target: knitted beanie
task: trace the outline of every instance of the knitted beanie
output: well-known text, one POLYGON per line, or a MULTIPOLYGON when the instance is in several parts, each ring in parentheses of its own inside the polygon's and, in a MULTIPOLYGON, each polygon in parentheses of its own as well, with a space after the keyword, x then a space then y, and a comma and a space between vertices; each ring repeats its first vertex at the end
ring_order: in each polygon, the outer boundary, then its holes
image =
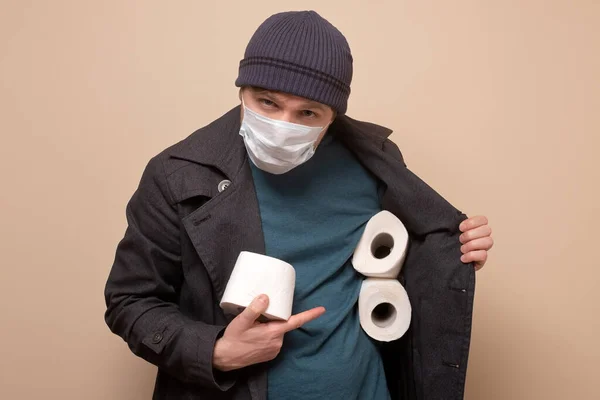
POLYGON ((348 43, 340 31, 314 11, 278 12, 261 24, 250 40, 240 64, 236 86, 252 86, 287 93, 306 98, 328 105, 342 115, 346 112, 352 77, 352 56, 348 43))

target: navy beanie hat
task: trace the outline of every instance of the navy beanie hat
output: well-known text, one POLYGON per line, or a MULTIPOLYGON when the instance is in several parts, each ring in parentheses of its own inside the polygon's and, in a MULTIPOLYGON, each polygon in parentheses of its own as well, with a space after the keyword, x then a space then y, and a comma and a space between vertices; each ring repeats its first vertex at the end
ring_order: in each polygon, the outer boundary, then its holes
POLYGON ((331 107, 341 115, 346 112, 353 70, 352 65, 353 60, 348 43, 340 31, 314 11, 296 11, 275 14, 262 23, 252 37, 247 47, 243 58, 240 63, 236 86, 253 86, 287 93, 313 100, 331 107))

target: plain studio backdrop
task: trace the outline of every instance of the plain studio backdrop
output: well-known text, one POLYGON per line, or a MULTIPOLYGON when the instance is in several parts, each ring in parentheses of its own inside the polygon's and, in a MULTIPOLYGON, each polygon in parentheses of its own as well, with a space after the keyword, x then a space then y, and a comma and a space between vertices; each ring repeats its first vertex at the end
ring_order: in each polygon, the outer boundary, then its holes
POLYGON ((103 290, 117 244, 126 229, 125 207, 149 158, 221 115, 239 102, 234 82, 245 46, 258 25, 271 14, 286 10, 315 9, 345 33, 353 51, 355 71, 348 115, 394 128, 393 140, 399 145, 410 168, 462 211, 470 215, 488 215, 496 243, 486 267, 478 273, 466 398, 492 400, 519 399, 600 399, 600 280, 598 246, 600 165, 596 158, 600 145, 600 0, 314 1, 0 1, 1 254, 0 301, 1 317, 0 399, 149 399, 156 368, 132 355, 124 342, 105 326, 103 290))

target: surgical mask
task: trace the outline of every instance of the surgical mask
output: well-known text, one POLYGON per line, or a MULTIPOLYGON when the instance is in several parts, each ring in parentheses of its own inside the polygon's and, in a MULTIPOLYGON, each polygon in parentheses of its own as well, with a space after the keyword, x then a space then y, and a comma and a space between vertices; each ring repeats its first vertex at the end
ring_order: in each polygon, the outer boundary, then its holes
POLYGON ((261 115, 247 108, 242 101, 244 109, 244 114, 239 133, 243 138, 249 157, 258 168, 272 174, 283 174, 304 163, 314 155, 315 149, 315 144, 325 127, 313 127, 272 119, 261 115))

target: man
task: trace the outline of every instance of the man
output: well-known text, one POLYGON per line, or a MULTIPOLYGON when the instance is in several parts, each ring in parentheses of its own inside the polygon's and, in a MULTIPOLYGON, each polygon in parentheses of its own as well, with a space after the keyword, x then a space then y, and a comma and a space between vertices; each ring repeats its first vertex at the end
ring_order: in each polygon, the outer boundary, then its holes
POLYGON ((240 89, 240 106, 151 159, 138 187, 126 209, 129 226, 118 247, 105 292, 107 304, 106 321, 113 332, 123 337, 134 353, 159 367, 154 399, 390 399, 462 399, 469 344, 475 270, 482 267, 492 246, 491 231, 484 216, 468 219, 407 169, 399 150, 388 138, 391 130, 345 116, 352 75, 352 55, 343 34, 313 11, 280 13, 270 17, 260 26, 247 47, 236 84, 240 89), (350 257, 369 219, 384 208, 400 218, 410 234, 411 242, 400 280, 408 292, 413 310, 411 327, 401 340, 388 343, 373 342, 360 328, 356 305, 362 278, 352 267, 350 257), (218 305, 237 256, 242 249, 283 259, 295 267, 297 276, 293 315, 287 322, 257 323, 257 319, 267 308, 269 299, 261 295, 237 317, 224 314, 218 305))

